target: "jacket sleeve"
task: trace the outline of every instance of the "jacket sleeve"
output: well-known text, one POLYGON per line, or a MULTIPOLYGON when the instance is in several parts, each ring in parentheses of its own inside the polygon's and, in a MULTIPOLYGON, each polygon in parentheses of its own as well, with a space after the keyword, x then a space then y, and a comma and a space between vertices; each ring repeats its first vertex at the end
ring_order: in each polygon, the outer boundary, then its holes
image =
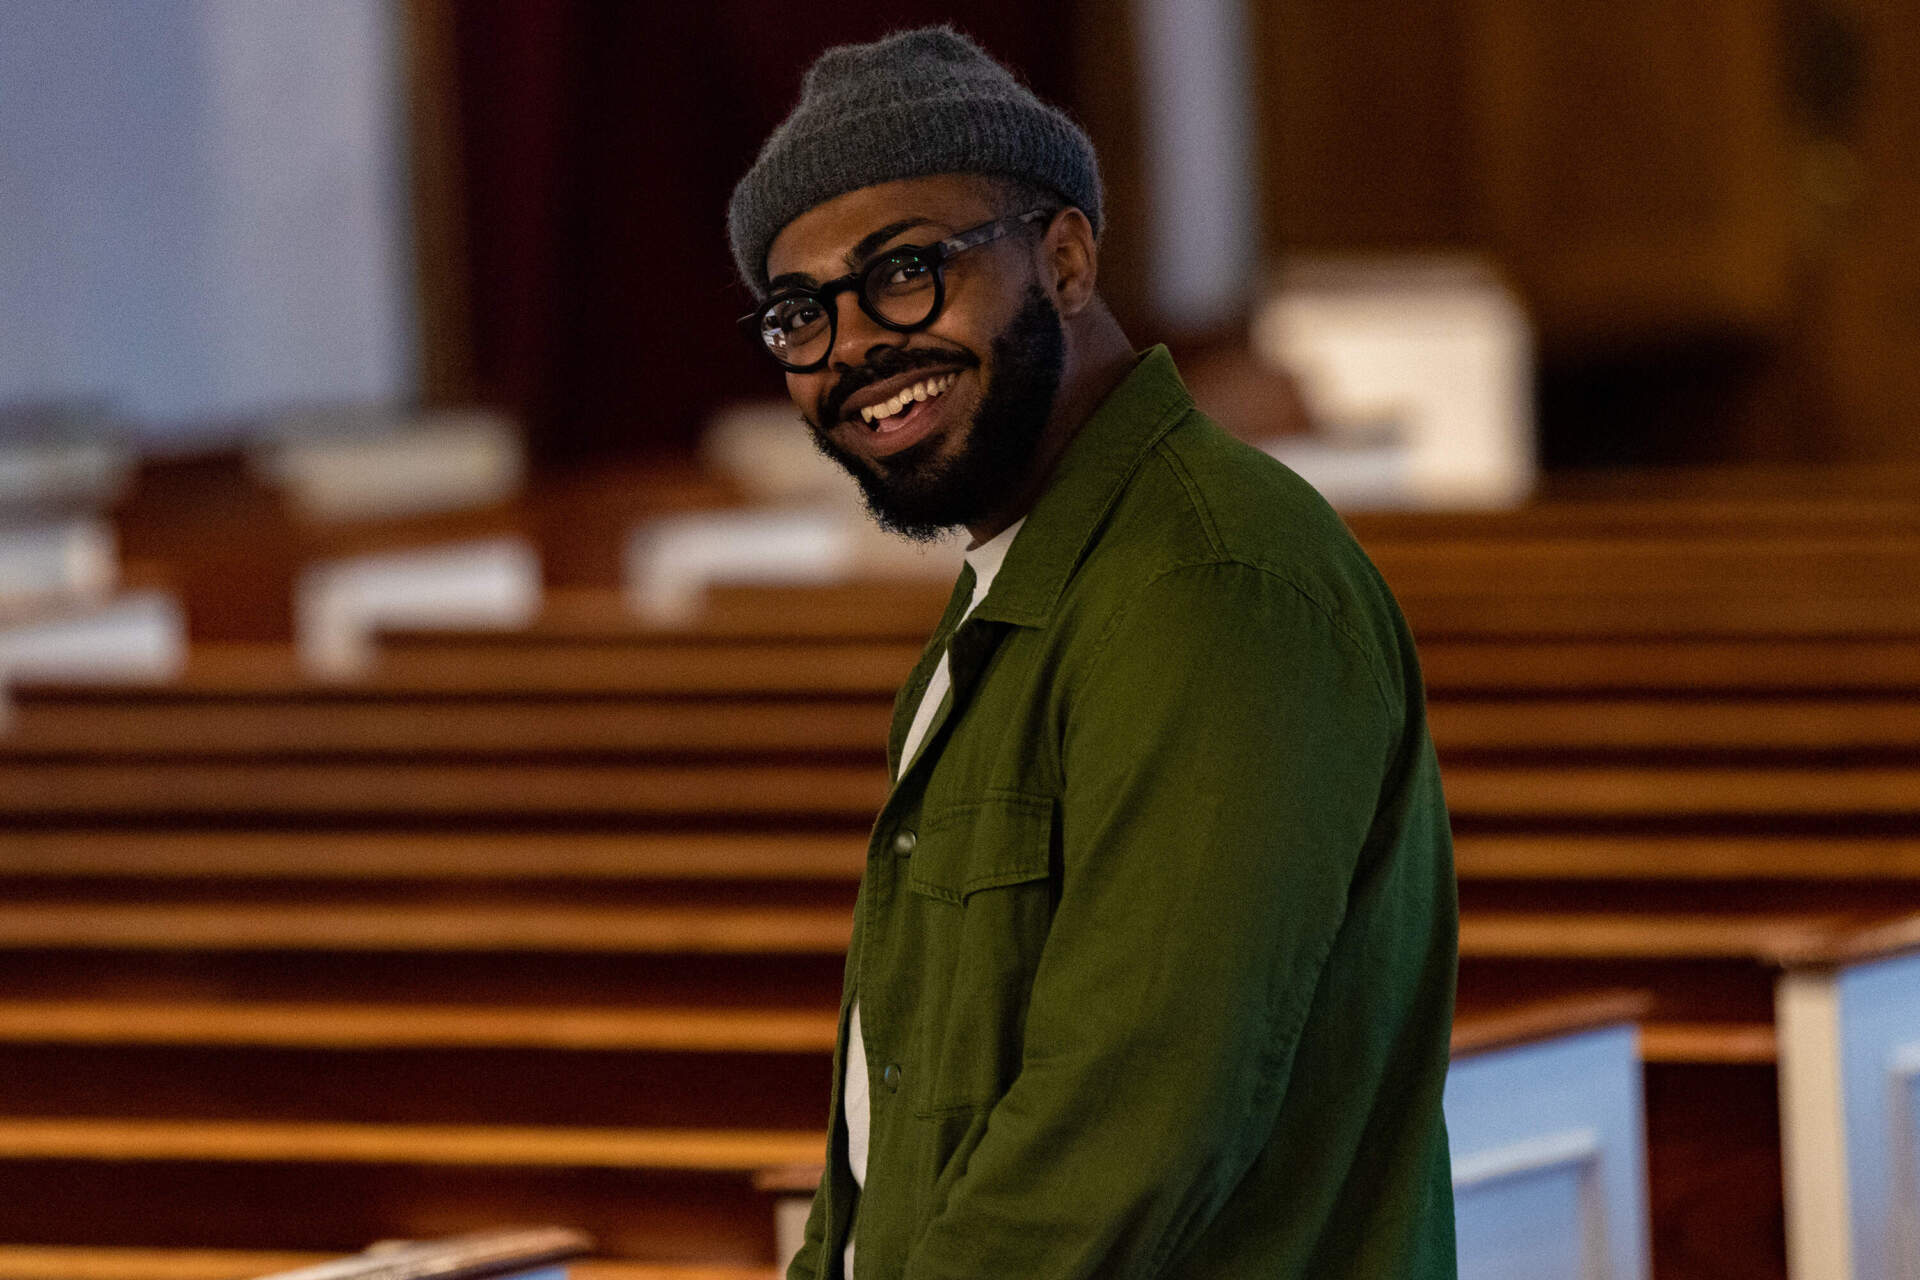
POLYGON ((1246 565, 1203 565, 1176 569, 1150 583, 1062 677, 1071 682, 1062 735, 1062 890, 1033 983, 1019 1074, 990 1114, 984 1137, 906 1262, 909 1280, 1099 1277, 1114 1280, 1160 1275, 1205 1228, 1265 1143, 1287 1089, 1293 1054, 1361 858, 1405 716, 1390 703, 1375 649, 1287 580, 1246 565))
POLYGON ((823 1260, 825 1223, 825 1195, 817 1190, 812 1200, 804 1231, 803 1241, 785 1272, 786 1280, 812 1280, 826 1273, 821 1266, 823 1260))

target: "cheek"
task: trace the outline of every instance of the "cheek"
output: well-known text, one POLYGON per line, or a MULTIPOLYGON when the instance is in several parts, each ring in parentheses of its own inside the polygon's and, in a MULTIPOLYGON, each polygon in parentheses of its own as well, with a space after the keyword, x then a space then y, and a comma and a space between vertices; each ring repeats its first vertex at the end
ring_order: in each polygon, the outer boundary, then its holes
POLYGON ((789 396, 800 412, 805 421, 811 426, 818 426, 818 412, 821 399, 826 393, 827 385, 815 375, 786 374, 785 381, 789 396))

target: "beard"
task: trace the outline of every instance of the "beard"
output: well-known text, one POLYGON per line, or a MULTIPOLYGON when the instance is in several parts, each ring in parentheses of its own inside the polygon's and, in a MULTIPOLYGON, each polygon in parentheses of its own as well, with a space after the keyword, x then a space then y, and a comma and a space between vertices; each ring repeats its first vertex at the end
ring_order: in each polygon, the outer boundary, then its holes
MULTIPOLYGON (((869 513, 882 528, 914 541, 932 542, 956 526, 977 523, 999 512, 1027 483, 1064 369, 1064 333, 1058 311, 1043 289, 1034 283, 1025 294, 1020 309, 991 343, 992 377, 958 453, 945 457, 935 456, 944 438, 933 436, 890 456, 866 461, 834 443, 822 429, 811 429, 816 446, 848 471, 860 487, 869 513)), ((902 351, 903 361, 951 366, 957 353, 926 353, 902 351)), ((868 384, 904 371, 875 358, 868 384)), ((838 389, 835 405, 859 387, 838 389)), ((963 362, 978 368, 978 359, 963 362)))

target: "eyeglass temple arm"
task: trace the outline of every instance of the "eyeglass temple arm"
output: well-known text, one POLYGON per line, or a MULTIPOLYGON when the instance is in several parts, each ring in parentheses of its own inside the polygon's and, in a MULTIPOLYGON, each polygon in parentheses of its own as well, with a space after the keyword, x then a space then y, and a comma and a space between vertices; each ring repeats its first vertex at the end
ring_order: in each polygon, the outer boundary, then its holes
POLYGON ((1039 218, 1051 216, 1052 211, 1042 208, 1036 208, 1017 215, 997 220, 968 232, 937 242, 935 246, 944 257, 990 242, 1007 234, 1014 223, 1028 224, 1039 218))

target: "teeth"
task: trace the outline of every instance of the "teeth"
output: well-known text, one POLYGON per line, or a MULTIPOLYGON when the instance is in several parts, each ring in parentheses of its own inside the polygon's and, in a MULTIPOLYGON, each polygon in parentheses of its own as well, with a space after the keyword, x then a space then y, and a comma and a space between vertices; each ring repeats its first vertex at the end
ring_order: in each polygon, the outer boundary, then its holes
POLYGON ((958 374, 951 374, 938 379, 922 381, 900 391, 893 397, 878 404, 864 407, 859 411, 862 419, 869 424, 895 416, 907 405, 931 399, 941 394, 953 384, 958 374))

